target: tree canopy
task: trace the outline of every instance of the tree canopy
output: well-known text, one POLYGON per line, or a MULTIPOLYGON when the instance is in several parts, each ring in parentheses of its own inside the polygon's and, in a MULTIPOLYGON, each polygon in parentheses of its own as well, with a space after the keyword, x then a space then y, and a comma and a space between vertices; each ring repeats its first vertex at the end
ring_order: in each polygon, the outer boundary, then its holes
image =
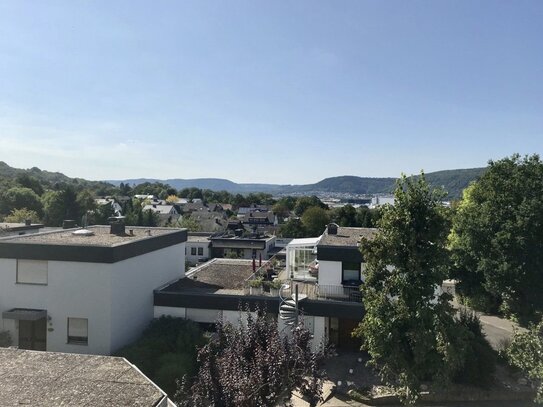
POLYGON ((43 214, 43 205, 39 197, 32 189, 24 187, 14 187, 5 191, 0 197, 0 213, 4 214, 8 214, 14 210, 24 208, 36 212, 41 217, 43 214))
POLYGON ((464 191, 464 196, 457 209, 450 238, 450 245, 455 266, 455 277, 459 280, 458 291, 471 305, 487 311, 500 311, 505 315, 515 317, 522 321, 538 320, 543 311, 543 279, 541 273, 543 265, 543 164, 537 155, 528 156, 521 158, 518 154, 511 157, 489 163, 489 168, 479 180, 464 191))
POLYGON ((363 347, 371 356, 370 362, 377 368, 384 381, 397 388, 405 401, 410 402, 417 398, 421 382, 430 379, 440 382, 448 382, 462 363, 462 331, 454 320, 454 312, 448 301, 452 298, 447 294, 439 294, 436 290, 447 276, 448 255, 446 245, 448 230, 448 221, 438 193, 431 191, 423 174, 415 179, 403 177, 398 181, 395 192, 395 205, 382 207, 382 217, 378 223, 379 232, 373 240, 363 240, 361 248, 366 264, 366 278, 362 288, 364 305, 366 313, 355 333, 363 339, 363 347))

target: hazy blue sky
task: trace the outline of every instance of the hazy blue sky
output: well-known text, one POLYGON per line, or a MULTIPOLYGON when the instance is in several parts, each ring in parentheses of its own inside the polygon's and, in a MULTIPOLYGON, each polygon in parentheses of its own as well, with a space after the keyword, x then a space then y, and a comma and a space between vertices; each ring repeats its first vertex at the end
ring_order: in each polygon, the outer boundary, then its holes
POLYGON ((16 167, 38 167, 90 179, 141 177, 175 178, 221 177, 243 182, 306 183, 337 175, 396 176, 402 173, 482 166, 489 160, 516 153, 543 153, 543 1, 452 1, 184 1, 0 1, 0 159, 16 167))

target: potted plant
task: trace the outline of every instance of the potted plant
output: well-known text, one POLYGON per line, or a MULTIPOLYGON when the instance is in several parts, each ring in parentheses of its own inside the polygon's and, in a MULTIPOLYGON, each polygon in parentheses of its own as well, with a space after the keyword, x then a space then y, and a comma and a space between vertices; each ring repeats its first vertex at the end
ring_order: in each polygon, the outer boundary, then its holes
POLYGON ((283 284, 281 280, 277 279, 273 280, 274 281, 269 282, 270 292, 271 296, 275 296, 273 297, 279 296, 279 291, 282 285, 283 284))
POLYGON ((250 295, 261 295, 263 291, 263 279, 261 278, 256 278, 249 281, 250 293, 250 295))

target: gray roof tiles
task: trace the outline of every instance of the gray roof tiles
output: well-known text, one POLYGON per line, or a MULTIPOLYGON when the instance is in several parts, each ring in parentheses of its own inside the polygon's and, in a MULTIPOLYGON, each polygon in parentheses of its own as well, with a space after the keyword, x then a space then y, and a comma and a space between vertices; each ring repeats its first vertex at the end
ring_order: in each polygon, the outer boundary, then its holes
POLYGON ((317 246, 327 246, 350 247, 358 247, 360 241, 363 237, 371 240, 375 236, 379 229, 373 228, 343 227, 338 227, 337 234, 328 234, 328 228, 324 233, 317 246))

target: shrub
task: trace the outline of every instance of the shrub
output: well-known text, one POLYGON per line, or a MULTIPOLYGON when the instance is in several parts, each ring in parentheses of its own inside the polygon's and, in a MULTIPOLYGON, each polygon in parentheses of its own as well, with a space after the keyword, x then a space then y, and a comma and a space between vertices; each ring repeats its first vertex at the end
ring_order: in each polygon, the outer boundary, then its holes
POLYGON ((493 382, 497 358, 496 353, 486 339, 479 319, 473 312, 461 311, 458 320, 459 325, 465 329, 468 333, 465 351, 464 363, 454 376, 454 381, 458 383, 469 384, 486 388, 490 386, 493 382))
POLYGON ((12 345, 11 335, 10 335, 9 331, 0 331, 0 347, 8 347, 12 345))
POLYGON ((198 348, 204 345, 206 341, 198 325, 191 321, 178 318, 162 317, 152 321, 141 337, 134 343, 118 351, 116 355, 124 357, 136 366, 168 394, 174 394, 177 379, 181 379, 184 375, 191 376, 195 375, 197 363, 196 359, 198 348))

